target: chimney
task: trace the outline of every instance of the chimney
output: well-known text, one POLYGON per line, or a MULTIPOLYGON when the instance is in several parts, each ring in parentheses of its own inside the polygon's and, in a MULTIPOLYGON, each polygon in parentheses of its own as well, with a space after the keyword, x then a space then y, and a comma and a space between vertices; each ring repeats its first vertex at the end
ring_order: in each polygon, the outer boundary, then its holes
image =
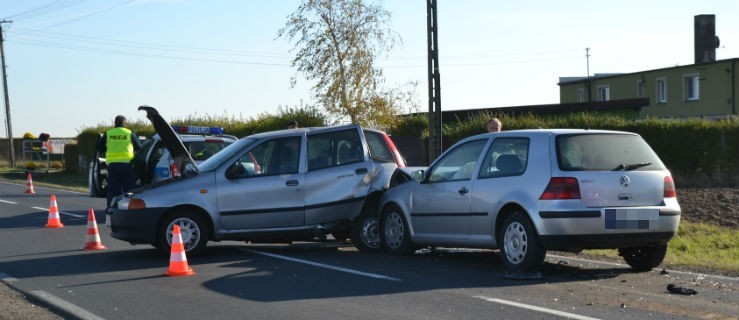
POLYGON ((715 34, 715 15, 711 14, 707 15, 696 15, 694 18, 694 38, 695 60, 695 64, 714 62, 716 61, 716 50, 719 46, 719 39, 715 34))

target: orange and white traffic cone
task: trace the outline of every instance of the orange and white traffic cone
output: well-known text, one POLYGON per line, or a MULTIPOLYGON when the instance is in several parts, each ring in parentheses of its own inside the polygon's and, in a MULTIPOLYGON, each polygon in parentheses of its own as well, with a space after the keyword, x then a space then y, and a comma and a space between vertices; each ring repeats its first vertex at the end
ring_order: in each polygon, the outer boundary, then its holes
POLYGON ((47 228, 60 228, 65 226, 61 223, 59 212, 57 205, 56 198, 54 194, 51 195, 49 214, 47 224, 44 226, 47 228))
POLYGON ((165 273, 165 275, 170 276, 185 276, 194 275, 195 273, 188 265, 185 253, 181 235, 179 225, 174 225, 173 232, 169 269, 165 273))
POLYGON ((27 175, 27 183, 25 193, 28 194, 35 194, 35 192, 33 186, 32 177, 30 171, 27 175))
POLYGON ((81 249, 86 250, 103 250, 107 249, 101 242, 93 209, 88 210, 88 219, 86 237, 86 241, 85 246, 81 249))

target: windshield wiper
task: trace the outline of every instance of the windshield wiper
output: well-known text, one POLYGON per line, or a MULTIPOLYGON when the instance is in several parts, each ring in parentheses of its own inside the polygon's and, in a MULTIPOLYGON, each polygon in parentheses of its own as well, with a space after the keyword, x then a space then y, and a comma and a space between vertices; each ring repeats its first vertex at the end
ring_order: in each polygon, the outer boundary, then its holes
POLYGON ((613 171, 617 171, 621 170, 628 171, 634 170, 643 167, 648 166, 652 164, 652 162, 641 162, 643 163, 631 164, 627 164, 629 165, 624 164, 620 164, 620 165, 613 169, 613 171))

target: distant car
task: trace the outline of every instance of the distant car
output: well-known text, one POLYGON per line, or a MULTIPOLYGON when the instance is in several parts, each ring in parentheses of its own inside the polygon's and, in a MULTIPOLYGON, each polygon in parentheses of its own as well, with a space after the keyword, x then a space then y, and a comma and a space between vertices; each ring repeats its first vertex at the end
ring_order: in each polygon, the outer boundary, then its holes
MULTIPOLYGON (((170 165, 172 158, 162 142, 160 136, 157 134, 152 137, 143 141, 142 146, 134 155, 133 164, 137 182, 139 186, 148 184, 171 178, 170 165)), ((217 127, 185 126, 172 126, 173 130, 178 134, 184 145, 193 156, 196 164, 198 164, 235 141, 238 140, 235 136, 223 134, 223 128, 217 127)), ((90 164, 88 174, 88 184, 90 197, 106 197, 107 189, 107 167, 104 156, 99 154, 90 164)))
POLYGON ((499 248, 505 266, 512 271, 539 271, 547 250, 578 251, 585 249, 617 249, 626 262, 635 270, 649 270, 663 262, 669 241, 678 229, 681 212, 671 174, 649 145, 638 135, 633 133, 601 130, 543 129, 482 134, 463 139, 445 152, 426 169, 414 172, 410 181, 407 173, 397 173, 394 179, 396 186, 385 192, 381 199, 379 218, 381 239, 386 250, 394 254, 409 254, 419 247, 429 246, 444 247, 499 248))
MULTIPOLYGON (((261 133, 242 138, 201 163, 195 170, 187 169, 187 160, 178 163, 182 177, 151 184, 115 199, 109 217, 111 236, 135 244, 151 244, 169 255, 173 225, 179 225, 187 254, 199 254, 209 241, 233 240, 252 241, 284 241, 307 240, 331 234, 337 239, 352 238, 354 245, 365 251, 380 250, 380 244, 376 215, 380 195, 388 188, 391 175, 399 167, 406 166, 403 158, 385 133, 352 125, 334 127, 302 128, 261 133)), ((160 117, 152 116, 155 110, 147 110, 159 133, 170 138, 175 135, 162 133, 168 128, 160 117)), ((189 152, 163 139, 169 150, 179 158, 189 152)))

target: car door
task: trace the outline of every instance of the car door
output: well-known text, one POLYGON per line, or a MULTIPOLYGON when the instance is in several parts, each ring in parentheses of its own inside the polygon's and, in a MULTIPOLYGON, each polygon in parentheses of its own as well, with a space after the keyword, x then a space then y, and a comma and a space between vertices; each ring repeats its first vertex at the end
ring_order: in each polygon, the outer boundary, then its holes
POLYGON ((414 232, 414 237, 418 239, 446 239, 463 240, 469 236, 470 224, 470 198, 469 191, 473 183, 472 178, 482 151, 486 144, 488 139, 484 138, 467 142, 456 146, 441 157, 429 170, 424 180, 413 193, 411 218, 414 232))
POLYGON ((312 132, 307 135, 307 168, 305 188, 306 224, 310 225, 333 221, 350 219, 359 215, 375 173, 373 162, 369 160, 363 141, 361 129, 355 125, 333 130, 323 130, 319 132, 312 132))
POLYGON ((227 171, 239 173, 216 178, 218 193, 217 199, 222 223, 225 228, 232 230, 249 230, 271 228, 286 228, 303 226, 305 222, 304 199, 304 175, 300 171, 300 155, 303 148, 301 136, 295 136, 269 139, 246 150, 230 167, 227 171))

